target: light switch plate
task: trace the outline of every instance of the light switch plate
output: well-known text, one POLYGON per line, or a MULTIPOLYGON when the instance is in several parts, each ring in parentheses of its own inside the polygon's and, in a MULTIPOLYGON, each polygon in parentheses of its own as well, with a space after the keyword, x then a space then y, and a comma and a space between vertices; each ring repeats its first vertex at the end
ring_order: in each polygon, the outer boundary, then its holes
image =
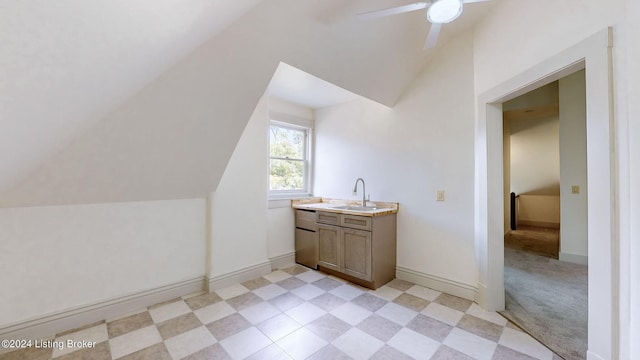
POLYGON ((580 186, 576 185, 574 185, 570 188, 572 189, 572 194, 579 194, 580 192, 580 186))
POLYGON ((445 199, 445 194, 444 190, 437 190, 436 193, 436 201, 444 201, 445 199))

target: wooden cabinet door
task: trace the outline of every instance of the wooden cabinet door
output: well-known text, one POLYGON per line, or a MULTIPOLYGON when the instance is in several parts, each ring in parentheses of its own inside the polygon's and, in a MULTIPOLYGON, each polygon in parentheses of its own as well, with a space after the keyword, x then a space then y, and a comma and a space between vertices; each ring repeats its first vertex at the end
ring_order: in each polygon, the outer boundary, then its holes
POLYGON ((295 228, 295 261, 310 268, 317 269, 318 258, 317 237, 317 232, 298 228, 295 228))
POLYGON ((333 270, 340 271, 340 266, 341 250, 339 242, 341 236, 342 230, 340 227, 321 224, 317 224, 317 230, 319 243, 318 264, 325 267, 333 270))
POLYGON ((368 281, 372 281, 372 255, 371 232, 353 229, 344 228, 342 236, 343 257, 342 268, 343 273, 368 281))

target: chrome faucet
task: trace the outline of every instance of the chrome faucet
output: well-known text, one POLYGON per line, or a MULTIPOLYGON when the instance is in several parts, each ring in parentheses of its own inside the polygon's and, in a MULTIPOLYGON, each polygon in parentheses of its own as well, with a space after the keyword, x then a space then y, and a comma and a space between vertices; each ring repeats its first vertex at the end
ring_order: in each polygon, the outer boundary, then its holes
POLYGON ((353 191, 353 195, 357 195, 358 182, 361 181, 362 183, 362 189, 363 195, 362 206, 365 207, 366 207, 366 203, 367 201, 366 197, 365 184, 364 180, 362 178, 358 178, 355 183, 353 191))

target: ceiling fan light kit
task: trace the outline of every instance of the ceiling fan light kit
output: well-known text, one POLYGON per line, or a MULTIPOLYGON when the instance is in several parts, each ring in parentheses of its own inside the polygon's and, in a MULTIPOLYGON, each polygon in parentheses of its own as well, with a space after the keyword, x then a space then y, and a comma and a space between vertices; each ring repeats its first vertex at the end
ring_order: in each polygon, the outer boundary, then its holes
POLYGON ((463 5, 462 0, 438 0, 429 6, 427 13, 427 18, 429 22, 434 23, 442 24, 449 23, 458 18, 461 14, 463 10, 463 5))
POLYGON ((424 46, 425 50, 436 46, 438 37, 441 29, 441 25, 449 23, 457 19, 462 14, 463 8, 463 4, 468 3, 474 3, 487 1, 491 0, 436 0, 425 2, 418 2, 411 4, 385 9, 367 12, 359 14, 358 17, 365 20, 373 19, 415 11, 427 8, 427 20, 432 24, 424 46))

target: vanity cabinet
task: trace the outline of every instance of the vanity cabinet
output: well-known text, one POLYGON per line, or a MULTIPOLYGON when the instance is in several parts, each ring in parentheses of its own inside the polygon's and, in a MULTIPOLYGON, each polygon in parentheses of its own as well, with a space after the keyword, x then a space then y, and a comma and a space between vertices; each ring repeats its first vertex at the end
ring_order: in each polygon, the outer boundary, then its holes
POLYGON ((363 216, 326 212, 318 211, 316 217, 319 244, 318 263, 320 269, 358 284, 374 289, 395 278, 396 264, 396 214, 391 214, 376 216, 363 216))

